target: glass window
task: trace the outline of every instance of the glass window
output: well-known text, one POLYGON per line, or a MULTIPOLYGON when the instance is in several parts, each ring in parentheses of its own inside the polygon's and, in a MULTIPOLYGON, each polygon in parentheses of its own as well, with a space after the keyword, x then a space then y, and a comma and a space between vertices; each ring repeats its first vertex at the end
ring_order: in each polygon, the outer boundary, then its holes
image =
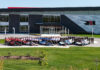
POLYGON ((20 16, 20 22, 28 22, 28 16, 20 16))
POLYGON ((8 33, 9 29, 9 26, 1 26, 0 24, 0 32, 5 32, 5 28, 8 33))
POLYGON ((7 33, 9 30, 9 22, 0 22, 0 32, 4 32, 6 28, 7 33))
POLYGON ((5 15, 0 15, 0 22, 8 22, 8 20, 9 16, 5 15))
POLYGON ((20 28, 20 32, 28 32, 28 25, 21 25, 20 28))
POLYGON ((43 16, 43 23, 60 23, 60 16, 56 16, 46 15, 47 16, 43 16))

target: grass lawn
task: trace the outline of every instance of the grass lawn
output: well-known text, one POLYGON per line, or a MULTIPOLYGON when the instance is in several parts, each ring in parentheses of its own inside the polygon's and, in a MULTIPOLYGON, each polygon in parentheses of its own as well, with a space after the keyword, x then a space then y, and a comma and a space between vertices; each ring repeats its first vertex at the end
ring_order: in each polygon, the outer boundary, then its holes
MULTIPOLYGON (((0 51, 0 56, 4 56, 8 54, 9 51, 12 55, 15 55, 20 56, 25 55, 29 53, 32 55, 30 56, 37 56, 39 52, 39 51, 44 50, 46 51, 48 60, 48 66, 40 66, 38 65, 38 61, 24 60, 4 60, 4 70, 96 70, 96 65, 95 61, 96 59, 100 60, 100 48, 93 48, 77 47, 72 47, 68 49, 67 47, 67 49, 63 48, 1 48, 0 51)), ((100 65, 99 63, 98 70, 100 70, 100 65)))
POLYGON ((4 44, 5 43, 5 39, 0 39, 0 44, 4 44))
MULTIPOLYGON (((92 34, 68 34, 70 35, 66 34, 60 34, 63 36, 74 36, 87 37, 92 37, 92 34)), ((94 34, 93 37, 98 38, 100 38, 100 35, 94 34)), ((37 35, 37 36, 41 34, 30 34, 33 35, 37 35)))
MULTIPOLYGON (((74 36, 85 37, 92 37, 92 35, 90 34, 68 34, 70 35, 66 34, 62 34, 62 36, 74 36)), ((95 35, 94 33, 93 37, 98 38, 100 38, 100 35, 95 35)))

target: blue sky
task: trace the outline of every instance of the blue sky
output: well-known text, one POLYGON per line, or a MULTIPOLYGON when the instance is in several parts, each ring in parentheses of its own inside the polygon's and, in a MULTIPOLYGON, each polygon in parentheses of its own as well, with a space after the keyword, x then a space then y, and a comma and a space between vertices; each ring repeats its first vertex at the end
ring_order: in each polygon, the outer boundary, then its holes
POLYGON ((0 8, 14 7, 80 7, 80 6, 82 7, 91 6, 89 7, 94 6, 100 6, 100 0, 0 0, 0 8))

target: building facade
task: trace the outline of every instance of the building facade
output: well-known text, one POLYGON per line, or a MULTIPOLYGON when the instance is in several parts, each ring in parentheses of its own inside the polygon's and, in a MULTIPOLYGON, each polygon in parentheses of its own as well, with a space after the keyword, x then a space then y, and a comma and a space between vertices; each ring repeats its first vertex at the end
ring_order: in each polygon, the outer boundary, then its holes
POLYGON ((67 32, 69 31, 70 33, 77 34, 81 34, 92 33, 92 31, 96 34, 100 34, 100 7, 72 7, 68 8, 14 8, 0 9, 0 33, 4 33, 6 29, 7 34, 8 33, 13 33, 15 29, 15 33, 32 33, 37 34, 42 33, 46 34, 53 33, 51 34, 56 33, 64 33, 65 31, 67 32), (95 23, 95 25, 85 25, 86 21, 94 21, 95 23))

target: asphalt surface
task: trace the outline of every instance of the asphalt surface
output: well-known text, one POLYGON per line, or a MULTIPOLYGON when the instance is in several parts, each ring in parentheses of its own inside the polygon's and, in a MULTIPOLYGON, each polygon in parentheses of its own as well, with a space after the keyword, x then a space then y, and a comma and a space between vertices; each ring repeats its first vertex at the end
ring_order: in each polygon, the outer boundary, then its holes
MULTIPOLYGON (((10 34, 4 35, 6 34, 0 34, 0 39, 5 39, 7 37, 39 37, 37 36, 25 34, 10 34)), ((100 38, 94 38, 94 43, 88 45, 82 46, 85 47, 100 47, 100 38)), ((38 46, 30 46, 31 47, 43 47, 40 45, 38 46)), ((3 46, 5 47, 5 45, 0 44, 0 46, 4 47, 3 46)), ((74 45, 68 45, 71 46, 76 46, 74 45)), ((25 46, 25 47, 29 47, 29 46, 25 46)), ((45 45, 44 47, 46 47, 45 45)), ((55 47, 57 47, 56 45, 55 47)), ((62 47, 64 47, 63 45, 62 47)), ((7 46, 6 45, 6 47, 7 47, 7 46)), ((49 47, 50 47, 50 46, 49 45, 49 47)), ((59 47, 59 46, 58 45, 58 47, 59 47)))

